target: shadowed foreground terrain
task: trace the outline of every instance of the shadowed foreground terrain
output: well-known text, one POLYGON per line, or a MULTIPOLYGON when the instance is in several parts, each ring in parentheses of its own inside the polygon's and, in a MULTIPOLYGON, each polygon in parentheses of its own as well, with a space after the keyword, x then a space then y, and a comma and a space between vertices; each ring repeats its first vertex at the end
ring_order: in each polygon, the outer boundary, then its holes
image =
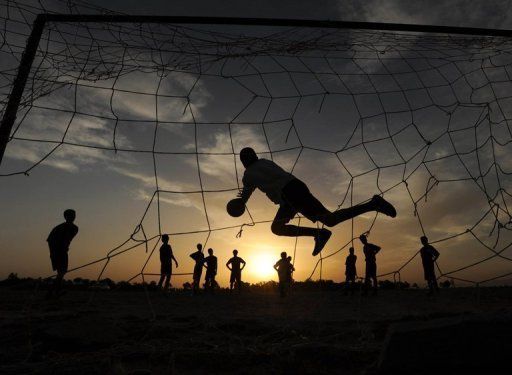
POLYGON ((429 299, 422 290, 382 291, 376 297, 345 296, 338 292, 298 292, 282 300, 274 293, 229 294, 223 291, 214 296, 208 295, 191 296, 183 291, 164 295, 159 292, 124 291, 71 291, 56 301, 45 301, 43 291, 35 293, 1 288, 0 329, 0 374, 114 374, 287 373, 389 374, 404 373, 500 373, 512 348, 512 288, 464 288, 443 290, 441 296, 429 299))

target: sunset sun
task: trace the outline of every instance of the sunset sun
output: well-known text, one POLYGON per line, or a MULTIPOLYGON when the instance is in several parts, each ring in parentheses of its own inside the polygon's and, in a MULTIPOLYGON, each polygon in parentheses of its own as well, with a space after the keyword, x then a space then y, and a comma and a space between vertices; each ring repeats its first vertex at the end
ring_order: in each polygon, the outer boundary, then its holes
POLYGON ((250 266, 248 266, 252 275, 257 279, 261 281, 265 281, 270 280, 274 275, 276 271, 272 268, 277 259, 269 252, 264 252, 262 253, 254 254, 251 258, 250 266))

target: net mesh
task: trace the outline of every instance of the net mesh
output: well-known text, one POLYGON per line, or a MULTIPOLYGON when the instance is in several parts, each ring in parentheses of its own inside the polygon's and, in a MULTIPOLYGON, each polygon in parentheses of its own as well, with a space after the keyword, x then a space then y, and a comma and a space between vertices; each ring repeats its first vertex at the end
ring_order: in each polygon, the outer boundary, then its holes
MULTIPOLYGON (((247 212, 240 220, 227 217, 224 204, 240 190, 242 172, 238 154, 242 147, 251 146, 263 157, 270 158, 305 181, 332 208, 353 206, 378 193, 397 203, 400 217, 414 218, 416 235, 428 235, 432 243, 457 251, 448 263, 438 265, 439 276, 474 283, 485 283, 510 276, 511 225, 510 158, 512 103, 511 99, 512 43, 508 38, 337 29, 146 23, 48 23, 45 27, 0 172, 3 180, 47 166, 74 171, 82 166, 107 165, 110 173, 138 179, 144 186, 137 199, 146 200, 143 213, 128 238, 105 255, 75 269, 101 264, 100 280, 113 259, 142 248, 148 253, 140 270, 129 280, 154 274, 149 265, 163 232, 175 237, 201 233, 206 247, 212 233, 233 230, 241 237, 243 228, 271 222, 274 211, 249 203, 247 212), (485 250, 469 258, 460 247, 470 246, 485 250), (472 275, 487 263, 491 270, 475 279, 472 275), (180 231, 180 217, 187 217, 186 229, 180 231), (450 228, 438 228, 451 215, 450 228)), ((4 106, 23 50, 29 16, 40 12, 21 2, 3 2, 1 55, 7 57, 1 71, 4 106)), ((339 258, 361 233, 372 234, 383 218, 377 214, 355 219, 345 226, 342 245, 325 250, 307 277, 323 277, 324 262, 339 258)), ((419 254, 415 252, 394 262, 397 267, 380 275, 398 278, 419 254)), ((303 224, 308 221, 297 216, 296 221, 303 224)), ((298 241, 291 239, 295 251, 298 241)))

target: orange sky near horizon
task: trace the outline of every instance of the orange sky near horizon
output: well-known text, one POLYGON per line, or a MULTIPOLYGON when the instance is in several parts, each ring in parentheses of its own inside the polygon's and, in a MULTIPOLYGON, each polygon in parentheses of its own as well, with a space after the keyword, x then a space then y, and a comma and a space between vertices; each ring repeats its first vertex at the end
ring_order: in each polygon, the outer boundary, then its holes
MULTIPOLYGON (((127 181, 118 181, 118 185, 110 185, 110 192, 97 190, 92 182, 79 189, 80 200, 76 201, 77 193, 59 194, 61 207, 74 207, 77 211, 76 223, 81 228, 70 249, 70 269, 105 256, 110 249, 125 241, 136 224, 142 211, 147 203, 133 198, 130 191, 122 186, 127 181), (101 200, 97 201, 98 193, 103 194, 101 200)), ((0 277, 4 278, 12 271, 21 276, 44 277, 52 274, 45 239, 52 227, 61 222, 60 211, 55 208, 53 200, 41 199, 47 193, 45 174, 43 170, 23 179, 23 183, 16 182, 17 188, 15 195, 22 194, 25 198, 17 203, 18 212, 1 226, 5 258, 0 267, 0 277)), ((295 238, 279 237, 271 234, 269 222, 252 227, 245 226, 241 238, 236 238, 239 228, 211 232, 205 248, 213 248, 219 262, 218 282, 223 286, 229 286, 229 272, 225 266, 235 248, 239 250, 239 255, 248 262, 242 280, 253 283, 278 279, 272 267, 283 250, 294 256, 295 238)), ((397 200, 401 195, 397 192, 387 198, 397 206, 398 216, 395 220, 380 215, 368 239, 382 247, 377 259, 379 273, 391 272, 399 268, 420 248, 419 237, 421 233, 414 221, 416 219, 407 199, 397 200)), ((143 245, 111 259, 103 275, 117 281, 126 280, 139 273, 156 243, 156 249, 144 272, 159 273, 158 244, 153 240, 148 243, 148 254, 143 245)), ((439 264, 443 270, 457 267, 463 260, 485 256, 487 249, 478 249, 470 236, 466 235, 435 245, 441 254, 439 264)), ((180 267, 173 272, 192 273, 193 263, 189 256, 196 248, 195 244, 206 242, 207 232, 198 234, 171 235, 170 242, 180 267)), ((460 230, 463 221, 454 226, 450 215, 442 214, 443 200, 434 192, 426 209, 421 211, 434 241, 437 231, 448 229, 451 224, 453 232, 460 230), (442 215, 429 219, 428 214, 437 211, 442 215)), ((309 277, 318 259, 312 256, 313 240, 302 236, 297 242, 294 279, 301 281, 309 277)), ((190 223, 202 216, 199 210, 189 208, 178 210, 178 218, 162 214, 162 233, 171 233, 191 229, 190 223), (189 215, 187 210, 198 213, 189 215), (190 222, 183 219, 190 215, 190 222)), ((339 282, 344 280, 344 260, 349 251, 348 247, 323 262, 322 277, 339 282)), ((333 235, 321 255, 331 254, 347 244, 352 237, 351 222, 345 222, 332 229, 333 235)), ((248 206, 252 213, 261 218, 271 219, 277 208, 261 192, 255 192, 248 206)), ((485 278, 508 270, 507 262, 491 262, 484 266, 471 269, 456 276, 471 279, 485 278)), ((418 256, 401 273, 402 280, 423 284, 422 269, 418 256)), ((67 278, 83 277, 96 280, 105 262, 96 264, 68 274, 67 278)), ((77 176, 73 173, 58 171, 57 180, 63 186, 67 186, 66 179, 92 180, 92 170, 77 176)), ((373 214, 366 214, 354 221, 354 237, 365 231, 373 219, 373 214)), ((149 238, 158 233, 157 218, 152 207, 148 213, 153 219, 144 226, 149 238)), ((358 257, 357 268, 359 276, 364 276, 364 258, 360 242, 356 238, 354 245, 358 257)), ((219 210, 220 220, 218 226, 234 224, 225 211, 219 210)), ((173 281, 175 288, 187 281, 191 281, 191 276, 174 276, 173 281)), ((173 210, 173 205, 162 203, 161 211, 173 210)), ((314 225, 303 218, 301 225, 314 225)), ((158 276, 148 276, 147 280, 156 280, 158 276)), ((318 270, 313 276, 314 280, 319 278, 318 270)), ((474 217, 468 218, 467 223, 474 221, 474 217)))

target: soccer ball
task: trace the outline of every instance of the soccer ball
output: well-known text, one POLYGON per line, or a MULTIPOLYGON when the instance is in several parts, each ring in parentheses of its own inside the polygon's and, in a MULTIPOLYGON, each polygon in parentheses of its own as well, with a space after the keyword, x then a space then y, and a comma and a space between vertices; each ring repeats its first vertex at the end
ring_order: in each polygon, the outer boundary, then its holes
POLYGON ((227 204, 226 209, 230 216, 234 217, 238 217, 242 215, 245 211, 245 204, 241 198, 231 199, 227 204))

